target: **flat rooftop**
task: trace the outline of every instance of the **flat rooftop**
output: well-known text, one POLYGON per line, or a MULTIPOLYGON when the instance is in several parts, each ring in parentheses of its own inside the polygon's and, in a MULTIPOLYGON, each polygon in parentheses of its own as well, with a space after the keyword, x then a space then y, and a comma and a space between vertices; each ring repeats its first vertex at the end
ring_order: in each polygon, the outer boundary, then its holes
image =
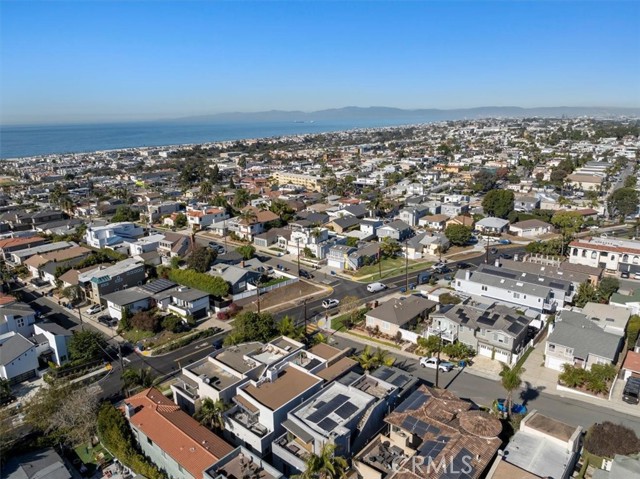
POLYGON ((255 361, 247 357, 264 346, 259 342, 252 342, 250 343, 245 343, 227 348, 215 355, 216 360, 236 371, 243 374, 258 366, 255 361))
POLYGON ((326 360, 331 359, 343 351, 330 345, 328 345, 323 343, 319 343, 311 348, 309 352, 326 360))
POLYGON ((518 431, 511 439, 504 453, 503 459, 507 462, 541 477, 562 477, 573 455, 574 454, 560 447, 551 440, 525 431, 518 431))
POLYGON ((288 352, 290 352, 301 348, 302 346, 291 340, 285 337, 278 337, 269 343, 272 344, 288 352))
POLYGON ((355 388, 345 386, 339 383, 334 382, 300 407, 294 414, 311 428, 326 437, 336 429, 345 425, 355 416, 360 414, 374 401, 374 397, 355 388))
POLYGON ((221 475, 229 479, 238 479, 255 477, 262 479, 277 479, 282 476, 273 468, 261 460, 255 460, 252 456, 248 456, 239 451, 235 456, 223 463, 226 458, 224 458, 205 472, 210 476, 215 478, 221 475))
POLYGON ((526 421, 527 426, 554 437, 563 441, 569 441, 575 432, 577 428, 557 420, 538 413, 526 421))
POLYGON ((383 381, 373 377, 368 376, 364 376, 351 386, 359 390, 377 398, 384 398, 392 391, 396 388, 392 385, 387 384, 383 381))
MULTIPOLYGON (((286 357, 290 352, 273 344, 270 343, 263 346, 258 350, 257 350, 247 355, 249 356, 257 361, 262 364, 269 365, 273 364, 277 362, 286 357)), ((291 345, 293 343, 288 343, 291 345)))
POLYGON ((262 404, 273 410, 276 410, 297 397, 322 380, 311 374, 300 370, 293 366, 289 365, 279 372, 278 377, 272 381, 267 381, 257 386, 250 384, 243 390, 249 395, 262 404))
POLYGON ((205 382, 218 391, 223 390, 240 381, 240 378, 230 374, 214 363, 209 360, 209 357, 206 357, 190 366, 186 369, 197 376, 205 376, 206 378, 205 382))

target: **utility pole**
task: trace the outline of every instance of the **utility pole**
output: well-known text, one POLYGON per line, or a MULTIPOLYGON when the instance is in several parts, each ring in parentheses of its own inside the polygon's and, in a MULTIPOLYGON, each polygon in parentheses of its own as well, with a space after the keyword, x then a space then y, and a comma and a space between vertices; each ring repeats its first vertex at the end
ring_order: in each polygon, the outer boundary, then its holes
POLYGON ((443 331, 439 328, 437 335, 438 333, 439 345, 438 343, 437 356, 436 372, 435 383, 435 388, 439 388, 439 370, 440 358, 440 354, 442 347, 442 335, 443 331))
POLYGON ((85 331, 84 330, 84 323, 82 317, 81 309, 79 304, 76 306, 78 313, 81 327, 81 330, 85 331))
POLYGON ((260 285, 261 283, 260 278, 256 281, 257 301, 257 313, 260 314, 260 285))
POLYGON ((307 315, 307 299, 306 297, 303 301, 304 309, 304 332, 305 338, 307 335, 307 320, 308 322, 307 315))
POLYGON ((485 262, 485 263, 489 264, 489 249, 491 237, 489 236, 487 236, 486 257, 485 262))
POLYGON ((382 277, 381 266, 381 249, 379 245, 378 248, 378 256, 377 261, 378 259, 379 273, 379 279, 381 282, 382 277))
POLYGON ((300 278, 300 237, 296 237, 297 251, 297 273, 299 280, 300 278))
POLYGON ((407 294, 409 291, 408 269, 408 240, 409 239, 405 240, 405 284, 407 294))

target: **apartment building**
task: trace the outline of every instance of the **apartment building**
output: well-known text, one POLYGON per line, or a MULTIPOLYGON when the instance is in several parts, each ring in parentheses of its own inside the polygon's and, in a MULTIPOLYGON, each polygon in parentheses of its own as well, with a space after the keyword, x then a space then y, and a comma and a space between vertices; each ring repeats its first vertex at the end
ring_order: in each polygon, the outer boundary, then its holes
POLYGON ((605 269, 610 272, 628 272, 632 275, 640 271, 640 241, 636 240, 602 237, 583 238, 577 239, 569 243, 569 250, 568 254, 570 263, 605 269))
POLYGON ((216 222, 222 221, 229 218, 229 216, 224 209, 216 207, 204 206, 206 207, 192 207, 187 207, 186 215, 189 225, 198 229, 204 229, 216 222))
POLYGON ((140 285, 146 281, 144 263, 139 260, 130 258, 121 261, 109 266, 100 266, 96 268, 78 275, 78 283, 85 291, 88 298, 97 303, 101 302, 104 295, 129 288, 133 286, 140 285))
POLYGON ((277 183, 281 185, 289 184, 303 187, 309 190, 316 191, 321 191, 322 182, 322 178, 311 175, 293 173, 282 171, 275 171, 272 176, 277 183))

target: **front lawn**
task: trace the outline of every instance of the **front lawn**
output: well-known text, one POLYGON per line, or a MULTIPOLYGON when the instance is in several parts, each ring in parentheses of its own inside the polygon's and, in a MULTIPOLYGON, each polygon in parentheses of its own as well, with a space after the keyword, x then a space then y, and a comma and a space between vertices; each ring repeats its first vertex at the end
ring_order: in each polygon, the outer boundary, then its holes
POLYGON ((124 339, 134 344, 145 339, 150 338, 157 334, 151 331, 137 330, 133 330, 122 331, 120 334, 124 339))
MULTIPOLYGON (((381 265, 375 264, 362 267, 354 274, 354 280, 359 281, 367 281, 365 282, 375 281, 386 278, 396 276, 405 272, 406 263, 405 262, 405 258, 398 257, 396 258, 386 258, 382 259, 381 265), (379 269, 382 269, 382 276, 380 277, 379 269)), ((422 261, 408 260, 408 273, 425 269, 432 265, 432 262, 422 261)))
POLYGON ((88 442, 76 447, 73 451, 77 457, 72 459, 72 463, 80 470, 83 464, 87 470, 84 474, 87 477, 92 477, 101 464, 105 464, 113 460, 113 456, 99 443, 95 446, 91 446, 88 442))
POLYGON ((279 278, 274 278, 264 283, 261 283, 260 285, 261 289, 263 287, 273 286, 273 285, 287 281, 287 280, 291 278, 281 277, 277 277, 279 278))

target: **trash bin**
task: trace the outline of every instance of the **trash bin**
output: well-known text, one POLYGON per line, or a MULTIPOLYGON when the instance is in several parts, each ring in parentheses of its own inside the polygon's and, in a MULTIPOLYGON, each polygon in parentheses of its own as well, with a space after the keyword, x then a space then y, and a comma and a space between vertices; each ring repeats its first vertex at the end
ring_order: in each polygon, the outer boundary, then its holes
POLYGON ((459 361, 459 367, 464 368, 466 365, 466 361, 462 360, 463 361, 459 361))

